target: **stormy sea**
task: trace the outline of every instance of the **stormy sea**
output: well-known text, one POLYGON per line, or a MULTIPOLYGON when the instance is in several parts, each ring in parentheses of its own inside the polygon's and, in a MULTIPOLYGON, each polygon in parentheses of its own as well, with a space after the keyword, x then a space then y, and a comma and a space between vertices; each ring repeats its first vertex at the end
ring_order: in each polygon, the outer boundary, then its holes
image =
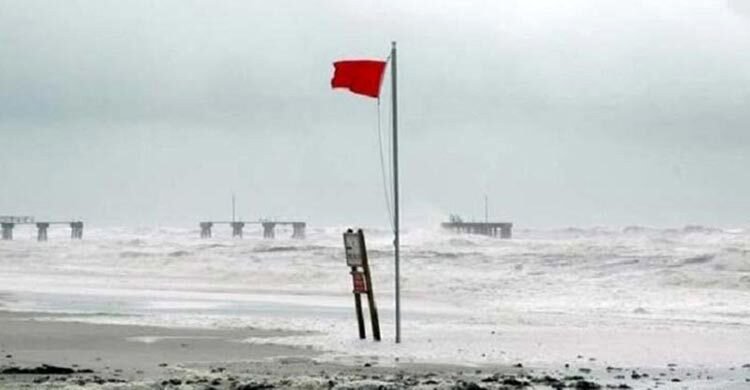
MULTIPOLYGON (((380 313, 383 342, 359 341, 353 305, 352 282, 344 256, 342 233, 346 227, 308 227, 305 239, 291 239, 291 231, 277 230, 275 239, 263 239, 260 229, 247 227, 243 239, 232 239, 230 228, 215 227, 212 239, 200 239, 198 228, 86 228, 84 239, 71 241, 65 229, 50 230, 49 242, 35 242, 35 230, 19 228, 13 241, 0 242, 0 310, 16 313, 45 313, 41 320, 66 322, 202 329, 269 329, 279 334, 247 337, 236 342, 255 346, 272 345, 298 347, 315 353, 318 362, 390 366, 407 363, 476 366, 500 365, 555 370, 572 367, 585 373, 627 367, 628 379, 633 369, 664 371, 667 383, 672 372, 698 376, 704 371, 749 371, 750 331, 750 229, 691 226, 669 229, 632 226, 616 227, 541 229, 515 229, 512 240, 459 234, 437 229, 407 229, 402 236, 402 278, 403 344, 393 344, 394 271, 391 230, 365 229, 377 307, 380 313)), ((148 343, 155 340, 141 336, 130 341, 148 343)), ((744 383, 744 372, 734 379, 744 383)))

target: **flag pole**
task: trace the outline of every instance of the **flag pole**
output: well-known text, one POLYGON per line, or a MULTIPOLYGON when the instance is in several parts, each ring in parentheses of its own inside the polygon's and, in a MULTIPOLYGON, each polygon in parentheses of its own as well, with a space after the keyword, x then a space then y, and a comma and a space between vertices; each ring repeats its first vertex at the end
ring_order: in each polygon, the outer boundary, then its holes
POLYGON ((398 142, 397 87, 397 71, 396 42, 392 41, 391 53, 392 109, 393 143, 393 186, 394 190, 393 194, 394 198, 394 249, 395 271, 395 343, 401 343, 400 291, 400 248, 399 215, 399 190, 398 167, 398 142))

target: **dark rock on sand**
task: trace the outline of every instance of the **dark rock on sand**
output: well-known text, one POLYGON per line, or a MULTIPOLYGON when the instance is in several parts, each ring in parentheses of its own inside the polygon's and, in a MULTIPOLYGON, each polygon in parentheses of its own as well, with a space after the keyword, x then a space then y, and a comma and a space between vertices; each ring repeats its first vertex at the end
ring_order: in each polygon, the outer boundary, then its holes
POLYGON ((403 379, 404 386, 405 385, 409 387, 413 387, 419 384, 419 380, 417 378, 413 377, 407 377, 403 379))
POLYGON ((535 384, 540 384, 548 386, 556 389, 565 387, 565 385, 562 381, 557 378, 552 377, 547 375, 547 376, 536 378, 531 378, 531 382, 535 384))
POLYGON ((32 382, 36 384, 40 384, 49 381, 50 377, 48 376, 44 376, 40 377, 34 378, 32 382))
POLYGON ((272 389, 275 387, 271 384, 265 383, 256 383, 252 382, 245 384, 241 384, 236 387, 235 386, 235 390, 263 390, 272 389))
POLYGON ((516 378, 516 377, 511 376, 503 379, 502 384, 506 386, 511 386, 519 388, 526 387, 530 385, 531 384, 527 381, 522 381, 516 378))
POLYGON ((576 382, 574 388, 578 390, 596 390, 601 389, 602 386, 594 382, 583 380, 576 382))
POLYGON ((473 382, 469 382, 459 381, 451 387, 451 390, 484 390, 486 389, 482 387, 473 382))

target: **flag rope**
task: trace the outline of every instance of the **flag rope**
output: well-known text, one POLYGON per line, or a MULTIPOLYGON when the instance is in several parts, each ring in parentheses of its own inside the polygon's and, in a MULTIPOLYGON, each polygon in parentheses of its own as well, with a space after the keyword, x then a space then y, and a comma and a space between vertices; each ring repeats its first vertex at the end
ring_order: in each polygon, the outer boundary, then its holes
MULTIPOLYGON (((381 175, 386 209, 388 213, 391 230, 395 233, 394 218, 394 212, 391 204, 392 194, 392 188, 388 184, 390 177, 386 172, 384 157, 383 146, 381 111, 381 99, 378 95, 377 102, 377 127, 381 175)), ((393 172, 393 168, 391 160, 392 151, 390 147, 388 150, 389 164, 389 172, 393 172)), ((386 63, 390 63, 391 55, 389 54, 386 59, 386 63)), ((389 119, 392 114, 389 110, 389 119)), ((381 90, 382 88, 382 78, 381 80, 381 90)))
POLYGON ((393 212, 390 200, 391 198, 391 190, 387 183, 388 178, 386 172, 385 167, 382 136, 381 113, 380 97, 378 97, 377 102, 377 137, 378 139, 381 175, 382 181, 385 204, 389 217, 389 221, 392 231, 396 231, 393 224, 393 212))

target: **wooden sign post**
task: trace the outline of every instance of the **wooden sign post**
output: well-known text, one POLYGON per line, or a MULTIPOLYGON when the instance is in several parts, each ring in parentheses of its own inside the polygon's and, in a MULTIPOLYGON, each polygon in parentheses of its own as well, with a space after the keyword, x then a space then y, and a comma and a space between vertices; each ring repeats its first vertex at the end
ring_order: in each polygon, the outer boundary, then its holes
POLYGON ((378 315, 375 303, 372 281, 366 249, 364 235, 361 229, 354 233, 352 229, 349 229, 343 234, 347 265, 351 268, 350 273, 352 277, 354 298, 360 339, 365 339, 366 335, 361 298, 361 294, 366 294, 367 296, 374 340, 381 341, 378 315))

